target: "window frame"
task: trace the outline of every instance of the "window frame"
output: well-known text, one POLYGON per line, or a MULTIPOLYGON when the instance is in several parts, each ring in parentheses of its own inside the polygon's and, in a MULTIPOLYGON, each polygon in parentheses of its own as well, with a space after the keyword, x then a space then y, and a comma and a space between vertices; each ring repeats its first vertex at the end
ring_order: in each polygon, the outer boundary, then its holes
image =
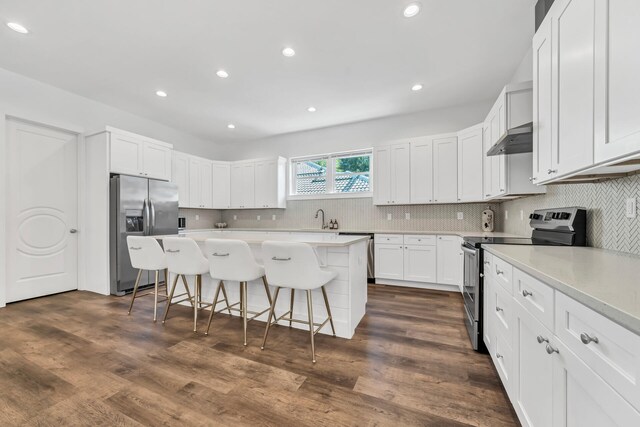
POLYGON ((289 158, 289 185, 287 199, 292 200, 317 199, 350 198, 369 198, 373 197, 373 148, 356 150, 328 153, 295 157, 289 158), (355 192, 336 192, 335 179, 336 175, 359 175, 364 173, 353 172, 348 174, 341 172, 336 173, 335 166, 337 159, 347 157, 358 157, 361 156, 369 156, 369 171, 367 175, 369 179, 369 191, 355 192), (296 170, 296 164, 300 162, 309 161, 310 160, 326 160, 327 165, 326 178, 326 191, 321 193, 305 194, 297 194, 295 191, 297 181, 296 170))

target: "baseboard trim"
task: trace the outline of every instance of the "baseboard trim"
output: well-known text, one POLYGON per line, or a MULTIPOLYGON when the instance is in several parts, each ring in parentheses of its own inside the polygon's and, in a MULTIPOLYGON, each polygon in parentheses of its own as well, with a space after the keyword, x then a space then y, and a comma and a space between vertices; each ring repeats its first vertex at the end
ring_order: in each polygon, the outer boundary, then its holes
POLYGON ((459 286, 455 285, 417 282, 387 279, 376 279, 375 282, 376 284, 393 286, 414 288, 445 291, 454 292, 460 292, 459 286))

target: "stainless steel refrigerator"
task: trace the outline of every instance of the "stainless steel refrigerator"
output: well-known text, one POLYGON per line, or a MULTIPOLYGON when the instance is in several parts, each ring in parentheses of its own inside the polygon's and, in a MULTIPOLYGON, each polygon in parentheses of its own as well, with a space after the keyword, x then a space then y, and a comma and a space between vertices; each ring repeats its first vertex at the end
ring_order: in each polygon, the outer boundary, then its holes
MULTIPOLYGON (((110 283, 111 293, 115 295, 122 295, 133 290, 137 272, 131 265, 126 238, 131 235, 141 236, 178 234, 178 187, 172 183, 150 179, 121 175, 111 177, 110 184, 110 259, 111 279, 110 283)), ((141 287, 155 281, 154 273, 143 272, 141 279, 141 287)))

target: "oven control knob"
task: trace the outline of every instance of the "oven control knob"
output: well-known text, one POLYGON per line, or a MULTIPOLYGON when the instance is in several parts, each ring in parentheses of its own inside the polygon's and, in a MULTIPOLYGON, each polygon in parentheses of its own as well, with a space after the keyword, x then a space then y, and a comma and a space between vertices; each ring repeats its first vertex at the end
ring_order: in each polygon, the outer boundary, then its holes
POLYGON ((560 214, 560 219, 565 220, 566 220, 570 219, 571 215, 571 214, 567 212, 564 212, 560 214))
POLYGON ((534 220, 538 220, 542 218, 543 217, 539 214, 534 213, 530 214, 529 218, 534 220))

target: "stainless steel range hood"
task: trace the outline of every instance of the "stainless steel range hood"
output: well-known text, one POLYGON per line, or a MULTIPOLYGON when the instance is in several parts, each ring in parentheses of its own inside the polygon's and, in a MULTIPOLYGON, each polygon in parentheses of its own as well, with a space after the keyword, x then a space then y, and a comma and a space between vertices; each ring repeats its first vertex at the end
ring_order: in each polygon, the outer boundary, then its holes
POLYGON ((533 123, 531 122, 509 129, 487 153, 487 156, 493 156, 505 154, 507 155, 512 154, 527 153, 533 151, 533 142, 532 137, 533 127, 533 123))

